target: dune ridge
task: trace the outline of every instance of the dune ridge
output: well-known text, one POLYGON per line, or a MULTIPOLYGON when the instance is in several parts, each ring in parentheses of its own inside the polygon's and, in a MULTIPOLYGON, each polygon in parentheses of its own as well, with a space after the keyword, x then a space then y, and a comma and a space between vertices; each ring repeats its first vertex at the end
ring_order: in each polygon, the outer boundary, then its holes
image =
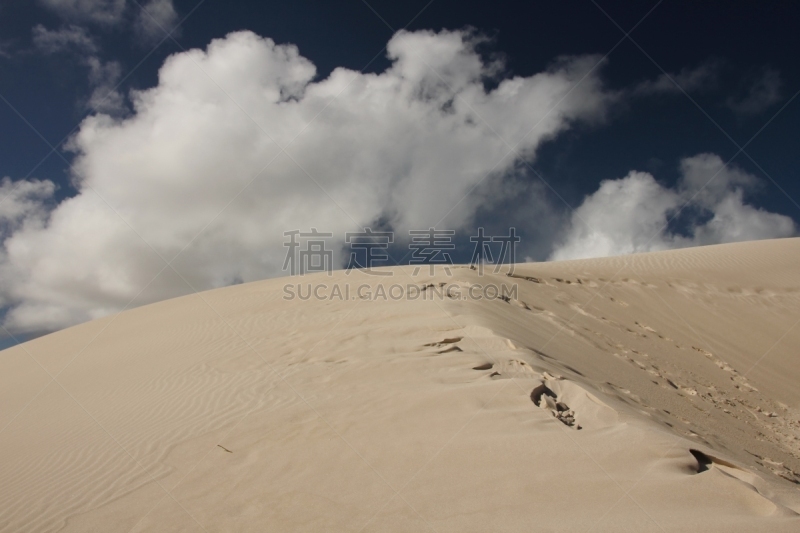
POLYGON ((800 527, 800 274, 800 239, 783 239, 578 261, 520 264, 495 274, 464 267, 412 276, 412 267, 390 268, 391 278, 342 272, 237 285, 149 305, 61 331, 0 352, 4 370, 0 378, 0 531, 621 531, 797 531, 800 527), (416 287, 425 298, 284 299, 286 283, 368 286, 370 295, 392 284, 416 287), (517 284, 512 297, 479 300, 461 297, 473 286, 517 284))

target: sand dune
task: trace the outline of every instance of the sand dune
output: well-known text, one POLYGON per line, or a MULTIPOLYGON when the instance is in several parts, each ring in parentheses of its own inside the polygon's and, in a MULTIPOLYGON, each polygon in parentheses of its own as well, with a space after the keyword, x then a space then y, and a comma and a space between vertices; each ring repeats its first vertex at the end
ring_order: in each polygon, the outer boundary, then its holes
POLYGON ((411 277, 412 268, 393 268, 391 278, 344 272, 239 285, 154 304, 65 330, 1 352, 0 400, 0 531, 365 531, 720 531, 800 531, 800 238, 709 247, 605 259, 517 265, 512 275, 480 273, 467 267, 411 277), (285 300, 285 284, 335 286, 366 284, 372 298, 285 300), (518 285, 512 298, 464 299, 471 286, 518 285), (376 295, 393 284, 425 289, 422 297, 386 300, 376 295))

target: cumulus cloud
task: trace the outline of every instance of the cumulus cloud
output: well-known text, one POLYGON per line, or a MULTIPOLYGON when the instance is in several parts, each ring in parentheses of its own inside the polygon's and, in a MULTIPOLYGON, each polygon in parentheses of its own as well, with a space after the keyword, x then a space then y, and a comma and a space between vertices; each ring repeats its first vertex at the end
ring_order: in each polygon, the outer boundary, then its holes
POLYGON ((117 311, 144 290, 135 305, 190 292, 190 287, 168 269, 153 281, 168 259, 196 290, 280 274, 285 253, 283 231, 314 228, 335 233, 334 250, 342 244, 345 232, 380 223, 401 233, 434 225, 457 229, 470 221, 478 209, 495 198, 494 188, 478 187, 479 193, 467 194, 487 176, 495 184, 514 174, 521 158, 509 148, 514 145, 523 158, 533 158, 537 146, 582 120, 600 121, 612 100, 594 71, 576 85, 597 63, 598 57, 561 58, 551 69, 532 76, 496 79, 489 91, 484 81, 499 74, 498 64, 484 61, 474 48, 479 37, 465 31, 400 32, 393 36, 387 48, 392 64, 385 72, 364 74, 337 67, 326 79, 315 81, 316 69, 293 45, 280 45, 245 31, 212 42, 206 50, 192 50, 171 56, 160 69, 158 86, 132 94, 133 113, 122 119, 99 113, 85 119, 69 146, 75 152, 74 183, 79 193, 50 209, 44 223, 19 226, 3 240, 3 298, 10 303, 4 323, 15 331, 50 330, 117 311), (456 205, 443 224, 439 218, 456 205))
POLYGON ((38 0, 43 6, 50 9, 66 19, 76 21, 85 21, 92 22, 104 25, 112 25, 122 21, 126 5, 126 0, 38 0))
POLYGON ((739 169, 725 164, 716 154, 701 154, 680 161, 681 179, 675 188, 666 187, 658 183, 651 174, 633 171, 623 178, 603 181, 596 192, 586 197, 581 205, 573 212, 566 234, 551 254, 550 259, 559 260, 618 255, 683 247, 770 238, 795 236, 798 230, 791 218, 756 208, 746 203, 745 195, 759 187, 759 179, 739 169), (686 227, 679 231, 672 229, 671 219, 681 214, 686 227))
POLYGON ((178 15, 171 0, 151 0, 143 5, 136 19, 135 28, 142 41, 146 43, 158 42, 172 32, 174 37, 176 25, 178 21, 178 15))
POLYGON ((617 255, 670 248, 675 244, 662 234, 669 213, 679 206, 679 195, 674 191, 664 188, 656 182, 652 175, 642 172, 633 172, 621 179, 603 181, 597 191, 588 197, 573 213, 569 231, 563 243, 551 254, 550 260, 558 260, 617 255))
MULTIPOLYGON (((3 240, 15 232, 27 229, 35 231, 43 228, 49 215, 55 190, 55 186, 51 181, 29 180, 14 182, 8 177, 4 177, 0 182, 0 236, 3 240)), ((4 307, 10 303, 6 298, 10 281, 4 278, 0 282, 0 306, 4 307)), ((5 249, 3 247, 0 251, 0 265, 6 265, 5 249)))
POLYGON ((8 177, 4 177, 0 182, 0 235, 7 235, 16 230, 23 224, 33 221, 40 223, 46 218, 48 211, 47 206, 55 191, 55 186, 51 181, 30 180, 14 182, 8 177))
POLYGON ((726 102, 728 107, 738 114, 743 115, 755 115, 764 111, 781 100, 781 94, 782 82, 779 73, 772 69, 767 68, 754 80, 743 96, 729 98, 726 102))

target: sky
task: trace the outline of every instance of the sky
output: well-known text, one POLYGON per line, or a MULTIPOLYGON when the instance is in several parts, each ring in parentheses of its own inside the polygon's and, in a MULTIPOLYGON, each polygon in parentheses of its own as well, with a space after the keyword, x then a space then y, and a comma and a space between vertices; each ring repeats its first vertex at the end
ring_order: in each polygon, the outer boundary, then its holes
POLYGON ((453 232, 453 261, 469 262, 479 226, 496 237, 517 231, 516 262, 573 259, 797 235, 800 218, 800 100, 800 72, 797 67, 799 4, 792 3, 572 0, 561 2, 368 1, 278 3, 236 0, 4 0, 0 10, 0 347, 139 305, 202 290, 288 274, 284 231, 328 231, 334 269, 346 266, 351 253, 345 234, 370 228, 395 234, 384 264, 408 263, 410 231, 434 228, 453 232))

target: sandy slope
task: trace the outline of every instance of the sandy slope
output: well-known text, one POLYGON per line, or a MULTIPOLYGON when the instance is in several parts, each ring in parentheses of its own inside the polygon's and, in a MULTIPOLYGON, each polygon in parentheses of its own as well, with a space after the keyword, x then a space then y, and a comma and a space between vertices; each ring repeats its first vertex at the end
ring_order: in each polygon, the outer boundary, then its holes
POLYGON ((620 258, 516 266, 514 278, 462 269, 410 278, 411 269, 393 269, 391 279, 354 273, 273 280, 230 287, 147 306, 70 329, 0 352, 0 531, 511 531, 800 531, 800 324, 800 239, 718 246, 620 258), (426 299, 283 300, 285 283, 335 285, 371 284, 428 286, 426 299), (464 295, 471 284, 518 283, 517 298, 477 301, 435 296, 441 282, 464 295))

